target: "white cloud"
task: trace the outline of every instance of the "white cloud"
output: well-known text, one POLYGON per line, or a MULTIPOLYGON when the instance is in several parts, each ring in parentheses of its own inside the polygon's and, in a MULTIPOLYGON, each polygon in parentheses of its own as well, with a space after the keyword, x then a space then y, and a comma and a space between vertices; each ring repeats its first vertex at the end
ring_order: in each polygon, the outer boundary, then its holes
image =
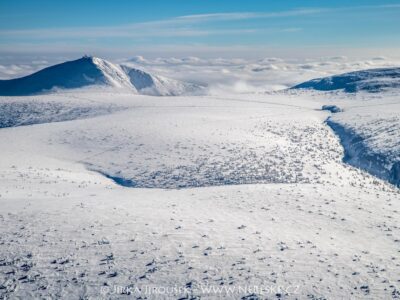
MULTIPOLYGON (((388 57, 381 58, 374 55, 367 58, 351 58, 343 56, 328 56, 319 59, 301 58, 288 58, 273 56, 261 58, 217 58, 212 58, 192 56, 172 57, 146 57, 138 55, 129 59, 112 60, 115 62, 127 64, 149 72, 181 80, 208 85, 211 93, 230 92, 243 93, 262 92, 289 87, 309 79, 357 70, 380 67, 391 67, 400 64, 400 59, 395 59, 388 57)), ((20 77, 29 74, 55 62, 60 62, 67 59, 57 58, 45 60, 34 57, 30 63, 11 63, 7 64, 0 60, 0 79, 20 77)))
POLYGON ((16 78, 27 75, 39 70, 48 65, 44 64, 38 64, 33 62, 30 64, 0 64, 0 79, 7 79, 16 78))
MULTIPOLYGON (((252 28, 217 26, 213 26, 215 22, 222 22, 238 20, 245 20, 263 18, 288 18, 303 15, 314 15, 332 12, 341 12, 346 11, 358 14, 361 10, 392 9, 400 8, 400 5, 391 5, 359 6, 356 7, 299 9, 273 12, 230 12, 188 15, 166 19, 115 26, 110 26, 31 29, 0 30, 0 37, 3 41, 0 46, 0 53, 47 53, 82 54, 86 53, 99 55, 110 54, 116 55, 138 53, 144 53, 152 55, 159 55, 162 51, 167 55, 210 55, 217 56, 223 54, 227 56, 259 56, 263 54, 284 56, 289 55, 312 55, 315 48, 311 47, 305 50, 304 54, 292 47, 285 49, 279 49, 268 44, 268 38, 262 39, 263 45, 240 45, 240 39, 237 39, 237 45, 225 45, 219 46, 203 44, 195 44, 187 38, 192 37, 200 37, 234 35, 268 34, 279 33, 290 35, 304 29, 295 26, 286 28, 252 28), (117 43, 101 42, 100 38, 124 38, 124 47, 117 43), (175 40, 175 44, 161 44, 160 39, 153 38, 170 38, 173 37, 181 38, 180 43, 175 40), (154 39, 158 41, 155 47, 154 39)), ((335 49, 331 46, 324 48, 319 46, 320 55, 331 53, 335 51, 344 52, 350 49, 335 49)), ((375 57, 382 54, 376 51, 375 57)), ((389 49, 385 49, 386 53, 391 53, 389 49)))
MULTIPOLYGON (((183 36, 215 34, 251 33, 257 29, 249 29, 249 31, 236 28, 228 30, 204 30, 199 29, 195 30, 187 26, 195 24, 201 24, 211 22, 217 22, 254 19, 280 18, 293 17, 304 15, 311 15, 331 12, 350 11, 358 12, 359 10, 384 9, 395 9, 400 8, 400 4, 389 4, 387 5, 377 5, 336 8, 320 8, 298 9, 284 11, 268 12, 234 12, 199 14, 180 16, 168 19, 143 22, 114 26, 79 27, 59 28, 0 30, 0 37, 29 38, 72 38, 83 37, 87 38, 110 37, 129 37, 160 36, 183 36)), ((293 28, 281 29, 281 31, 295 31, 299 28, 293 28)))
POLYGON ((382 67, 391 67, 400 63, 400 59, 392 59, 378 60, 373 57, 361 59, 350 59, 341 55, 340 57, 327 57, 319 59, 288 59, 273 57, 268 57, 261 59, 255 59, 201 58, 197 57, 175 58, 143 58, 140 62, 136 60, 135 63, 130 62, 132 66, 151 72, 174 78, 198 83, 208 85, 211 93, 227 93, 231 92, 240 93, 262 92, 279 89, 292 86, 301 82, 314 78, 363 69, 382 67))
MULTIPOLYGON (((275 12, 261 12, 257 13, 249 12, 220 13, 188 15, 162 20, 149 21, 116 26, 76 27, 69 28, 33 29, 0 30, 0 37, 52 39, 69 38, 89 38, 112 37, 171 37, 215 35, 236 34, 247 34, 257 32, 257 29, 247 29, 235 28, 222 30, 214 29, 193 29, 191 25, 196 24, 200 25, 204 23, 215 21, 219 22, 244 19, 269 18, 289 17, 301 15, 315 14, 324 11, 323 9, 300 9, 296 10, 275 12)), ((298 30, 298 28, 278 28, 276 29, 264 30, 264 32, 292 32, 298 30)))
POLYGON ((240 20, 249 19, 266 18, 289 17, 294 16, 314 14, 323 12, 328 10, 324 9, 299 9, 295 10, 284 11, 272 12, 244 12, 222 13, 199 14, 182 16, 175 18, 178 20, 186 20, 202 22, 209 21, 217 21, 240 20))

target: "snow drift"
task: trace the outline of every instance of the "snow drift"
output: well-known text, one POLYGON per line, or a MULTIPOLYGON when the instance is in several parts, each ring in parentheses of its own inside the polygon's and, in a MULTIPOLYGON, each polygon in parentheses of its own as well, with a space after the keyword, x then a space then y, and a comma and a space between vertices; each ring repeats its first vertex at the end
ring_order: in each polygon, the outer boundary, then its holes
POLYGON ((20 78, 8 80, 0 80, 0 96, 20 96, 46 93, 58 90, 73 89, 88 87, 105 87, 129 91, 134 93, 161 96, 171 95, 172 96, 195 92, 201 89, 200 86, 163 77, 149 74, 143 71, 125 66, 116 65, 100 58, 85 56, 77 60, 66 62, 49 67, 27 76, 20 78))
POLYGON ((348 93, 352 93, 360 91, 373 92, 379 92, 386 89, 395 88, 400 88, 400 68, 379 68, 377 69, 373 69, 358 71, 327 77, 310 80, 295 86, 291 89, 311 89, 323 91, 342 90, 348 93))
POLYGON ((344 161, 345 162, 370 173, 399 187, 400 187, 400 140, 399 142, 400 119, 396 113, 389 111, 397 109, 394 107, 384 108, 374 106, 375 111, 372 115, 370 108, 366 107, 355 108, 333 115, 327 120, 327 124, 333 129, 340 139, 345 152, 344 161))

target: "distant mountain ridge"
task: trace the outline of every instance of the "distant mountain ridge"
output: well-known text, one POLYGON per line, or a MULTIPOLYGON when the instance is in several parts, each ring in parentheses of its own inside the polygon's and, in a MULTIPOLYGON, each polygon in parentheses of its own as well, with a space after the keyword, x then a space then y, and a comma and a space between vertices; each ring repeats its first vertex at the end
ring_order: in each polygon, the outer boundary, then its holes
POLYGON ((69 61, 46 68, 27 76, 20 78, 8 80, 0 80, 0 96, 20 96, 47 93, 59 90, 65 90, 81 88, 92 86, 106 87, 129 91, 135 93, 140 94, 160 96, 174 96, 198 91, 202 88, 195 84, 180 81, 150 74, 143 71, 125 66, 121 66, 96 57, 85 56, 77 60, 69 61))
POLYGON ((293 87, 290 89, 312 89, 322 91, 342 90, 348 93, 354 93, 359 91, 374 92, 379 92, 383 90, 395 88, 400 88, 400 67, 396 67, 392 68, 383 68, 362 70, 321 78, 319 78, 304 82, 293 87))

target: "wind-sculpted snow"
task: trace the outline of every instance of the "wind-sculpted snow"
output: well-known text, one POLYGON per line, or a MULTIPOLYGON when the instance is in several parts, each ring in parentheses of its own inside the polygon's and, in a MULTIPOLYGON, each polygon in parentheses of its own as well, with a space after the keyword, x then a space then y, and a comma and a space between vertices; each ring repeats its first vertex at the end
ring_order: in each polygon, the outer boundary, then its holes
POLYGON ((47 123, 57 122, 87 118, 102 115, 109 114, 116 111, 122 110, 123 108, 112 104, 96 105, 86 103, 47 101, 41 101, 37 99, 33 100, 13 100, 10 98, 6 100, 0 100, 0 128, 21 126, 28 125, 47 123))
POLYGON ((400 116, 398 112, 400 108, 400 103, 380 106, 372 106, 368 110, 368 105, 358 108, 354 108, 347 112, 336 114, 328 120, 328 123, 339 136, 345 149, 345 155, 344 159, 346 162, 363 169, 380 178, 387 180, 396 185, 400 186, 400 116))
POLYGON ((314 79, 300 84, 293 87, 293 89, 311 89, 323 91, 340 90, 350 93, 361 91, 372 92, 377 92, 388 89, 395 88, 400 88, 400 68, 381 68, 379 69, 372 69, 347 73, 323 78, 314 79))
POLYGON ((270 107, 268 118, 261 114, 254 119, 248 118, 241 119, 241 114, 248 109, 240 106, 216 115, 212 113, 207 116, 200 113, 206 109, 199 106, 197 114, 193 114, 191 108, 181 108, 178 112, 173 109, 156 110, 152 108, 133 109, 122 113, 120 123, 108 122, 106 116, 103 122, 96 122, 82 129, 78 127, 64 132, 57 133, 51 141, 88 154, 79 159, 89 169, 105 175, 121 185, 139 188, 181 188, 223 185, 261 183, 307 183, 320 181, 319 168, 310 168, 305 166, 311 162, 328 162, 341 155, 334 147, 319 141, 334 138, 319 120, 304 121, 300 119, 288 120, 299 108, 287 108, 287 116, 280 116, 280 122, 273 115, 277 108, 270 107), (226 121, 235 117, 235 121, 226 121), (273 123, 267 119, 274 118, 273 123))
MULTIPOLYGON (((304 167, 307 161, 316 160, 332 160, 336 153, 333 148, 327 149, 319 144, 318 140, 323 139, 326 132, 321 132, 311 124, 300 129, 294 125, 279 124, 277 128, 266 121, 250 131, 266 141, 258 143, 240 140, 229 142, 202 141, 202 145, 198 146, 197 138, 187 138, 184 142, 168 143, 161 151, 152 145, 139 145, 135 143, 129 143, 117 148, 111 153, 105 153, 97 157, 85 159, 89 169, 98 170, 106 175, 117 183, 126 186, 140 188, 181 188, 241 184, 264 183, 302 183, 319 182, 320 176, 304 167), (273 135, 277 136, 284 135, 278 142, 270 140, 273 135), (112 160, 113 164, 109 165, 103 162, 112 160), (298 159, 297 154, 302 153, 302 159, 298 159), (281 148, 280 143, 284 143, 287 147, 281 148), (315 151, 310 152, 313 146, 315 151), (310 143, 310 139, 316 142, 310 143)), ((120 144, 121 140, 112 141, 111 138, 110 143, 120 144)))
MULTIPOLYGON (((399 189, 367 173, 342 162, 343 151, 338 139, 324 122, 329 113, 320 109, 329 100, 295 95, 252 95, 232 97, 153 97, 127 94, 88 93, 83 95, 41 95, 41 102, 61 103, 74 101, 76 105, 116 105, 127 108, 111 114, 64 122, 0 129, 0 299, 120 299, 124 298, 173 299, 397 299, 400 295, 399 277, 400 213, 399 189), (160 187, 169 189, 131 188, 126 187, 160 187)), ((345 112, 336 113, 334 117, 357 111, 360 115, 363 109, 337 103, 345 112)), ((353 105, 371 105, 369 101, 345 100, 353 105)), ((389 107, 387 100, 384 106, 364 108, 370 112, 389 107)), ((390 108, 394 116, 399 109, 390 108)), ((381 129, 390 132, 390 126, 381 129)), ((381 98, 375 104, 382 104, 381 98)))
POLYGON ((86 56, 80 59, 66 62, 49 67, 25 77, 7 80, 0 80, 0 96, 22 96, 40 94, 88 87, 97 88, 108 88, 136 93, 159 96, 174 95, 178 95, 197 92, 202 89, 200 86, 158 76, 154 76, 142 71, 124 66, 120 66, 99 58, 86 56))

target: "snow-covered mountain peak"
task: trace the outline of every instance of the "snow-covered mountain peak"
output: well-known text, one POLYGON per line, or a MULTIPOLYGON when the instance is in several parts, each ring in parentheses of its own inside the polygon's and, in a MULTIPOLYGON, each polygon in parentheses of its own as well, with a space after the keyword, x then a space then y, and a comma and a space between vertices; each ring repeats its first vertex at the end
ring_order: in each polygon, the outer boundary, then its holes
POLYGON ((107 61, 96 57, 92 57, 86 58, 85 57, 82 59, 89 59, 103 74, 108 82, 112 87, 132 89, 135 91, 137 90, 132 85, 129 78, 120 66, 107 61))
POLYGON ((175 80, 152 75, 140 70, 112 63, 106 60, 96 57, 88 56, 84 56, 79 59, 58 64, 41 70, 25 77, 9 80, 0 80, 0 95, 7 96, 17 96, 37 94, 52 92, 58 90, 66 90, 89 87, 88 86, 104 88, 110 88, 142 94, 162 96, 167 95, 177 95, 191 93, 201 88, 196 85, 175 80))

